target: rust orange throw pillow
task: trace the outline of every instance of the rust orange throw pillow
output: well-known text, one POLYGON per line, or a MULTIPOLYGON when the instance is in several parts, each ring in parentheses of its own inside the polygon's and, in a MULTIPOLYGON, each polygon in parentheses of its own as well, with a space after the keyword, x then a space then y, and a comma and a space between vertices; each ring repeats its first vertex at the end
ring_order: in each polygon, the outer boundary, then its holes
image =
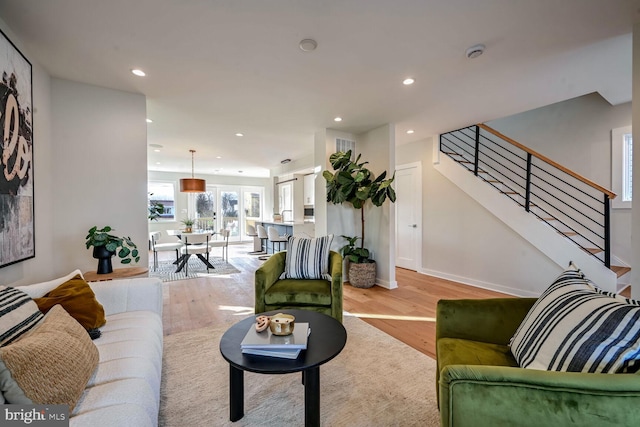
POLYGON ((78 274, 68 281, 62 284, 40 298, 34 298, 34 300, 41 311, 46 314, 53 306, 59 304, 75 319, 87 330, 98 328, 102 326, 106 323, 104 308, 97 300, 94 293, 86 281, 78 274))

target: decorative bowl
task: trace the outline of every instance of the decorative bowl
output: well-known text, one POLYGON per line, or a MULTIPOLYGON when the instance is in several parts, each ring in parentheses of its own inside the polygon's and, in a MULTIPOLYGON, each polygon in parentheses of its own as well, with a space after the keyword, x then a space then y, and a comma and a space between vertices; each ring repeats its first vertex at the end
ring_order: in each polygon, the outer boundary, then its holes
POLYGON ((289 314, 277 313, 271 317, 269 327, 273 335, 282 336, 289 335, 293 333, 295 324, 295 317, 289 314))

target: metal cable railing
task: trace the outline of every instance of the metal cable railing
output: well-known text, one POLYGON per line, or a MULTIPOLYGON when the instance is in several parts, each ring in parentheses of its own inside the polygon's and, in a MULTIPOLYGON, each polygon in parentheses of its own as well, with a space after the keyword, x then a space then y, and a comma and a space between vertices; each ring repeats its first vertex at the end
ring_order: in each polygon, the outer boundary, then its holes
POLYGON ((610 220, 610 201, 617 196, 608 190, 483 124, 479 124, 460 129, 440 135, 440 150, 467 169, 500 191, 515 202, 599 260, 607 267, 611 266, 610 220))

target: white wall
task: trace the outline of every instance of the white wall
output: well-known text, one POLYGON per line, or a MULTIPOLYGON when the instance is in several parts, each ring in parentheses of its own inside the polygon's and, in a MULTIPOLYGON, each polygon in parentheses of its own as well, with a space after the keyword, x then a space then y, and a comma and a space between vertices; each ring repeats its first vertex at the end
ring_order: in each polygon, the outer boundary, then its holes
MULTIPOLYGON (((51 84, 52 131, 53 149, 52 153, 54 202, 52 212, 54 224, 51 231, 55 240, 55 268, 60 274, 75 268, 90 270, 96 268, 97 263, 84 245, 86 233, 94 225, 100 227, 108 225, 114 228, 114 234, 120 236, 130 236, 141 250, 140 266, 148 266, 147 239, 147 179, 146 100, 143 95, 130 93, 53 78, 51 84)), ((114 268, 120 267, 119 258, 113 257, 114 268)))
MULTIPOLYGON (((633 176, 633 191, 632 198, 635 204, 635 209, 632 209, 631 244, 632 242, 631 259, 632 270, 631 273, 631 297, 640 301, 640 208, 637 207, 640 200, 640 150, 636 148, 633 154, 633 163, 634 167, 633 176)), ((640 23, 634 24, 633 33, 633 94, 632 99, 636 100, 640 100, 640 23)), ((633 103, 632 112, 633 120, 633 137, 634 141, 640 141, 640 101, 633 103)))
POLYGON ((0 21, 1 28, 33 65, 35 237, 36 249, 35 258, 3 268, 0 272, 0 284, 21 285, 46 280, 63 275, 74 269, 93 270, 98 265, 84 245, 87 230, 94 225, 113 225, 119 233, 130 235, 142 250, 141 265, 147 265, 146 194, 146 102, 144 96, 51 78, 22 45, 20 41, 4 22, 0 21))
MULTIPOLYGON (((612 106, 597 93, 587 95, 486 123, 493 128, 602 186, 611 189, 611 130, 617 128, 631 125, 631 103, 612 106)), ((612 253, 626 264, 631 263, 631 209, 611 209, 611 231, 612 253)))
POLYGON ((433 167, 433 144, 437 142, 437 138, 429 138, 413 143, 396 147, 396 163, 400 164, 421 161, 423 166, 423 176, 422 273, 517 295, 531 295, 544 284, 550 284, 561 271, 552 261, 463 192, 433 167))

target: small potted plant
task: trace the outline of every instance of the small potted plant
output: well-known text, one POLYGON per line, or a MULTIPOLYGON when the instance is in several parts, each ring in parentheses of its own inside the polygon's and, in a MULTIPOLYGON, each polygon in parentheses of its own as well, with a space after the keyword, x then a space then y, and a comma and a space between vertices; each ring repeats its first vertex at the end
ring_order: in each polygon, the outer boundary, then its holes
POLYGON ((90 229, 86 238, 86 248, 88 249, 93 246, 93 257, 99 260, 97 274, 107 274, 113 272, 111 261, 111 257, 117 253, 120 259, 122 264, 129 264, 133 261, 138 262, 140 258, 138 249, 130 237, 118 237, 109 233, 114 230, 110 226, 106 226, 100 229, 95 226, 90 229))
POLYGON ((349 260, 348 269, 349 284, 356 287, 367 288, 375 285, 376 266, 375 261, 369 258, 370 254, 368 249, 364 248, 365 229, 364 207, 369 200, 375 206, 380 207, 388 199, 394 203, 397 195, 391 185, 395 178, 395 174, 390 178, 386 178, 387 172, 383 172, 377 177, 365 166, 368 162, 359 163, 361 155, 358 155, 355 161, 351 161, 351 149, 347 152, 336 152, 330 156, 330 162, 335 172, 324 170, 323 175, 326 181, 327 201, 334 204, 349 203, 356 209, 360 211, 361 237, 355 237, 341 236, 349 242, 341 250, 344 257, 349 260), (359 249, 356 245, 358 239, 361 240, 359 249))
POLYGON ((181 222, 185 227, 184 232, 189 233, 191 233, 193 228, 194 222, 195 224, 195 219, 190 218, 186 218, 181 221, 181 222))

